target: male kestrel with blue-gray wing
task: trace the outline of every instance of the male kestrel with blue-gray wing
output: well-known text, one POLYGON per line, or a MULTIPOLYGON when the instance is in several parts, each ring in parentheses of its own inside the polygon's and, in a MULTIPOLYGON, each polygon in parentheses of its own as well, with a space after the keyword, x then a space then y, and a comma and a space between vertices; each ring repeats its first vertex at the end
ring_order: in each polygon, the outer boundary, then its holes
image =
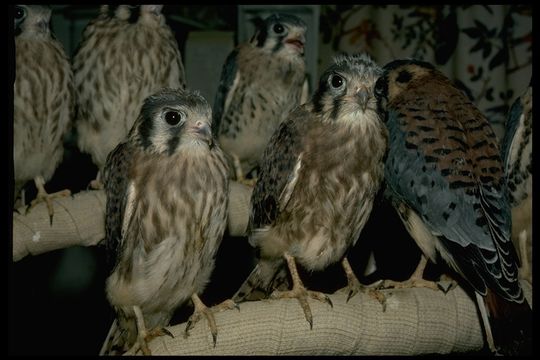
POLYGON ((474 289, 491 351, 497 348, 504 353, 526 352, 530 334, 531 309, 525 301, 523 291, 518 280, 517 256, 510 238, 511 220, 503 169, 496 137, 488 121, 460 90, 453 86, 448 78, 428 63, 415 60, 395 60, 385 66, 383 75, 377 82, 375 90, 389 133, 388 153, 385 164, 385 178, 388 194, 406 227, 425 256, 411 279, 402 286, 430 286, 422 277, 426 257, 435 262, 442 260, 467 281, 463 284, 474 289))

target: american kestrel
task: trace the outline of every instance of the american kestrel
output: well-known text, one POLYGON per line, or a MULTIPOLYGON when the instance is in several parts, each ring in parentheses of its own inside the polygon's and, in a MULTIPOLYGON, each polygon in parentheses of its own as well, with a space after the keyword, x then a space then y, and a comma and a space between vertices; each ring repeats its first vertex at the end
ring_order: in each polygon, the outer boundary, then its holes
POLYGON ((256 248, 260 256, 258 264, 232 299, 241 302, 257 287, 268 293, 275 275, 280 273, 285 261, 291 274, 293 285, 291 291, 273 292, 272 297, 293 297, 299 300, 307 320, 312 328, 312 317, 307 297, 331 303, 328 297, 323 293, 306 290, 297 272, 297 262, 309 271, 321 270, 340 260, 347 276, 350 297, 363 288, 353 272, 347 258, 347 252, 356 242, 370 214, 374 199, 383 177, 383 157, 386 149, 387 131, 378 115, 373 89, 375 82, 381 73, 381 68, 366 55, 339 55, 321 77, 318 88, 310 101, 293 111, 272 136, 262 158, 260 173, 252 195, 249 228, 249 243, 256 248))
POLYGON ((502 155, 509 194, 510 204, 512 211, 512 240, 519 251, 521 263, 520 278, 526 279, 532 284, 532 184, 533 180, 532 171, 532 84, 513 104, 510 110, 506 124, 506 130, 502 145, 502 155))
POLYGON ((427 258, 436 263, 441 259, 473 288, 486 330, 487 339, 491 350, 496 346, 506 353, 511 353, 513 345, 524 340, 532 315, 518 280, 517 258, 510 238, 511 220, 502 164, 496 137, 488 120, 448 78, 428 63, 415 60, 396 60, 387 64, 375 87, 378 104, 389 132, 388 154, 385 163, 385 179, 388 195, 407 229, 425 255, 410 280, 397 286, 431 286, 422 277, 427 258))
POLYGON ((39 5, 16 5, 14 22, 15 42, 15 62, 13 147, 14 159, 15 198, 27 181, 34 180, 38 193, 31 206, 40 201, 47 201, 51 224, 54 212, 51 199, 57 196, 66 196, 70 194, 69 189, 48 195, 44 187, 45 183, 50 180, 61 161, 64 153, 63 140, 70 128, 74 109, 73 88, 73 76, 69 60, 60 42, 56 40, 50 30, 51 8, 39 5))
POLYGON ((199 298, 209 279, 214 266, 214 260, 226 226, 228 199, 228 166, 222 151, 214 140, 211 131, 211 108, 204 98, 197 93, 185 90, 165 88, 147 98, 125 142, 120 143, 109 155, 104 170, 104 185, 107 196, 106 213, 106 245, 113 269, 106 282, 107 297, 117 314, 117 320, 122 333, 118 343, 111 345, 109 353, 116 347, 123 353, 131 346, 139 346, 145 355, 150 353, 146 342, 153 337, 169 333, 165 330, 176 308, 191 298, 195 307, 186 330, 186 334, 202 315, 206 316, 215 342, 217 330, 212 312, 237 305, 229 300, 209 310, 199 298))
MULTIPOLYGON (((76 125, 78 136, 78 145, 81 151, 89 153, 100 171, 104 165, 108 154, 127 134, 140 110, 140 105, 146 97, 164 87, 177 88, 185 88, 185 76, 180 52, 175 38, 161 13, 162 5, 140 5, 140 7, 120 5, 115 9, 104 4, 97 18, 90 22, 84 30, 81 43, 74 57, 73 64, 78 107, 76 125)), ((92 185, 99 188, 102 184, 98 181, 92 185)))
POLYGON ((235 169, 237 180, 243 180, 247 174, 259 165, 262 154, 270 138, 281 122, 285 120, 290 112, 308 99, 308 87, 304 51, 306 24, 295 15, 281 14, 274 14, 256 23, 257 29, 249 42, 237 46, 227 58, 222 70, 221 78, 214 102, 213 113, 213 126, 219 142, 223 149, 230 157, 235 169))

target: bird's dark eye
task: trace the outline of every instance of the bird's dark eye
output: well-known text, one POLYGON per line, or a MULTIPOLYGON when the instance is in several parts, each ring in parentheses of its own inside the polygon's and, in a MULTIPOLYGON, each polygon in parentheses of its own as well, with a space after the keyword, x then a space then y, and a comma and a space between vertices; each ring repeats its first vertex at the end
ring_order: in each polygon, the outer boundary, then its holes
POLYGON ((336 89, 337 89, 343 86, 345 80, 339 75, 335 74, 331 77, 330 82, 332 87, 336 89))
POLYGON ((275 24, 273 28, 273 29, 276 34, 279 34, 283 32, 284 31, 284 27, 280 24, 275 24))
POLYGON ((165 113, 165 120, 169 125, 173 126, 178 125, 179 122, 181 121, 182 117, 180 113, 175 111, 169 111, 165 113))
POLYGON ((16 20, 20 20, 24 18, 26 15, 26 11, 23 7, 17 6, 15 8, 15 13, 14 15, 16 20))

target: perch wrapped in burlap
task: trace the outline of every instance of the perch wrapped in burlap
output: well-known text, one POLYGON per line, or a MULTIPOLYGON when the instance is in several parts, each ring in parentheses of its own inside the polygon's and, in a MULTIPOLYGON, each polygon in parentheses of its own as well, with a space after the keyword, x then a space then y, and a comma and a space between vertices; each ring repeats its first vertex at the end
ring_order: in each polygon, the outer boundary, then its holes
MULTIPOLYGON (((216 313, 218 332, 217 345, 213 347, 212 338, 204 319, 197 323, 186 340, 183 336, 185 322, 168 328, 176 338, 165 336, 154 339, 148 344, 154 355, 377 355, 411 355, 437 353, 442 354, 480 350, 483 345, 483 334, 474 301, 459 286, 446 293, 420 288, 396 290, 382 290, 388 299, 385 312, 377 301, 365 294, 359 293, 347 303, 344 290, 330 295, 334 307, 317 301, 310 301, 314 319, 313 330, 311 330, 296 299, 266 300, 240 303, 241 311, 232 310, 216 313)), ((13 215, 13 260, 17 261, 30 254, 34 255, 75 245, 88 246, 95 245, 104 237, 104 218, 106 198, 103 191, 85 191, 68 198, 62 198, 54 200, 55 212, 53 225, 49 225, 49 218, 46 206, 40 203, 25 216, 23 208, 13 215)), ((231 182, 228 232, 234 236, 244 235, 247 225, 251 188, 231 182)), ((522 281, 527 299, 531 305, 532 287, 528 282, 522 281)))
MULTIPOLYGON (((309 301, 314 319, 313 330, 311 330, 296 299, 265 300, 240 303, 240 311, 231 310, 215 314, 218 331, 216 347, 213 347, 212 337, 204 319, 197 323, 186 340, 183 336, 186 323, 167 328, 175 337, 162 336, 151 341, 148 346, 154 355, 397 355, 446 354, 481 350, 483 345, 483 334, 475 303, 459 286, 446 293, 423 288, 392 290, 382 290, 387 298, 386 312, 382 310, 380 303, 368 295, 360 292, 346 303, 347 293, 343 288, 330 296, 334 307, 318 301, 309 301)), ((528 301, 531 295, 531 288, 528 282, 522 280, 528 301)))

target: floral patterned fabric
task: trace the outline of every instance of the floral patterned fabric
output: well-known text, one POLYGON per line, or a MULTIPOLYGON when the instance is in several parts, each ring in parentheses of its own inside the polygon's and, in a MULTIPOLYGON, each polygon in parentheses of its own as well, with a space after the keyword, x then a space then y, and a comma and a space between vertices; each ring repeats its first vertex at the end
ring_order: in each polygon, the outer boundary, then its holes
POLYGON ((532 75, 532 5, 448 5, 428 6, 394 5, 322 5, 320 21, 319 69, 327 67, 336 51, 349 53, 366 51, 381 65, 398 58, 415 58, 433 63, 441 71, 458 83, 491 122, 500 140, 504 133, 504 124, 507 112, 512 103, 528 86, 532 75))

